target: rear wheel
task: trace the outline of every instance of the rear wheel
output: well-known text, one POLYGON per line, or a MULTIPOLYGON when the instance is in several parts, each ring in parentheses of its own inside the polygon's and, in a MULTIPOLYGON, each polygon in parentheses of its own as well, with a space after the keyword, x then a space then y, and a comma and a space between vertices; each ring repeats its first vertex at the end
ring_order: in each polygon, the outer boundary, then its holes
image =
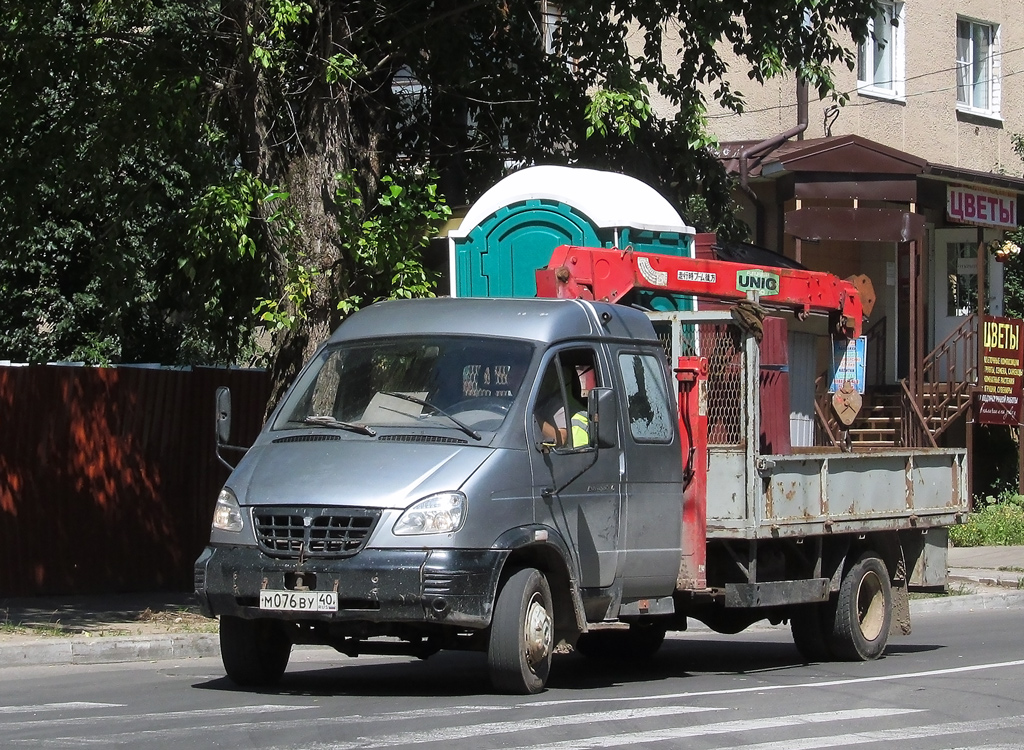
POLYGON ((892 614, 892 592, 888 571, 883 561, 874 552, 865 552, 844 575, 837 600, 834 624, 828 644, 835 657, 850 661, 862 661, 875 659, 882 655, 887 644, 892 614))
POLYGON ((494 610, 488 649, 488 667, 492 685, 499 691, 516 694, 533 694, 544 689, 549 673, 553 649, 554 628, 551 593, 547 580, 541 572, 531 567, 514 573, 500 590, 494 610))
POLYGON ((587 658, 609 660, 641 660, 653 657, 661 647, 665 639, 666 629, 663 625, 651 623, 631 623, 628 629, 598 629, 581 634, 578 639, 575 650, 587 658))
POLYGON ((220 647, 223 664, 229 680, 240 686, 270 686, 279 682, 287 666, 292 644, 280 623, 274 620, 260 619, 251 620, 230 616, 221 616, 220 621, 220 647))

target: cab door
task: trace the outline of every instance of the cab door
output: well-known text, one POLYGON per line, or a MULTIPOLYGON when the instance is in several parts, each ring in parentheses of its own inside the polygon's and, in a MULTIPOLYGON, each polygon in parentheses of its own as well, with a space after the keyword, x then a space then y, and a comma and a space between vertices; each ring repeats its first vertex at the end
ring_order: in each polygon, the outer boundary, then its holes
POLYGON ((660 352, 623 349, 615 353, 614 366, 621 398, 622 421, 624 510, 619 533, 623 557, 621 571, 624 598, 666 596, 674 592, 682 550, 682 459, 679 439, 675 389, 671 387, 665 356, 660 352))
POLYGON ((619 543, 622 495, 621 462, 618 448, 597 448, 586 420, 589 389, 610 383, 606 366, 595 347, 575 346, 551 351, 545 356, 530 406, 531 458, 533 473, 536 521, 557 530, 570 545, 577 559, 581 588, 605 588, 615 583, 619 561, 619 543))

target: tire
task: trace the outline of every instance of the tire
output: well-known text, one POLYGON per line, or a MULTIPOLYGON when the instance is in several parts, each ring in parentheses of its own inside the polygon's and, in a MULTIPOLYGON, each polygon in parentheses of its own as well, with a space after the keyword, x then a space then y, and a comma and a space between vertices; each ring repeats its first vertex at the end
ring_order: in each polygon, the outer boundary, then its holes
POLYGON ((514 573, 500 590, 494 610, 488 647, 488 666, 491 683, 497 691, 514 694, 534 694, 543 690, 548 678, 553 650, 554 625, 552 611, 552 600, 548 582, 541 572, 531 567, 514 573))
POLYGON ((850 661, 864 661, 876 659, 882 655, 887 644, 892 614, 892 590, 888 571, 882 560, 872 552, 865 552, 852 566, 843 577, 838 596, 832 633, 828 640, 830 649, 838 659, 850 661))
POLYGON ((829 613, 830 608, 827 603, 795 605, 790 616, 790 625, 793 639, 799 653, 809 662, 820 662, 831 661, 833 657, 828 641, 835 617, 829 613))
POLYGON ((228 678, 238 686, 272 686, 279 682, 288 664, 292 644, 280 623, 265 619, 249 620, 231 616, 221 616, 220 621, 220 647, 223 664, 228 678))
POLYGON ((625 654, 628 658, 641 660, 650 659, 661 649, 668 629, 663 625, 651 623, 631 623, 627 632, 627 642, 625 648, 625 654))
POLYGON ((629 629, 595 630, 580 635, 576 645, 575 650, 587 658, 609 661, 644 660, 652 658, 662 646, 666 633, 666 628, 661 625, 649 623, 631 623, 629 629))

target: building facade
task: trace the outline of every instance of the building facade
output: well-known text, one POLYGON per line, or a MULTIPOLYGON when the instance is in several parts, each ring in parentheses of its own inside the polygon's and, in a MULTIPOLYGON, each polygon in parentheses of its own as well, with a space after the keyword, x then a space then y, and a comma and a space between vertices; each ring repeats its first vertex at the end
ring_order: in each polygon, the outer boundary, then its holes
MULTIPOLYGON (((868 322, 868 385, 897 394, 906 383, 914 404, 904 404, 903 418, 882 441, 964 444, 971 389, 978 381, 978 288, 984 289, 984 313, 1002 315, 1002 262, 989 250, 1018 224, 1018 207, 1024 195, 1024 163, 1014 150, 1014 139, 1024 128, 1024 8, 1023 0, 947 0, 894 2, 880 1, 869 40, 857 47, 855 70, 836 70, 837 88, 848 96, 845 104, 801 96, 794 78, 742 86, 747 108, 742 116, 709 108, 711 130, 719 138, 721 159, 738 179, 737 202, 754 242, 808 266, 840 275, 864 274, 872 280, 877 300, 868 322), (908 431, 908 417, 921 429, 908 431)), ((800 349, 798 330, 791 332, 791 349, 800 349)))

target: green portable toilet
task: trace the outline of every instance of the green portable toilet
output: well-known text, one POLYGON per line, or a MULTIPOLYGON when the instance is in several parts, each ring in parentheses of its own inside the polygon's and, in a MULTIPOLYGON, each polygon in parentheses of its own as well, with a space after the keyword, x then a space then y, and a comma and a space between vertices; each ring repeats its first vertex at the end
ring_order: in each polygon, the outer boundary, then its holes
MULTIPOLYGON (((672 205, 647 184, 622 174, 561 166, 535 166, 515 172, 492 187, 474 203, 457 229, 449 232, 451 295, 461 297, 531 297, 536 296, 535 271, 546 266, 555 247, 565 244, 610 248, 615 247, 694 258, 694 228, 686 225, 672 205)), ((657 310, 691 309, 691 298, 680 295, 642 293, 636 302, 657 310)))

